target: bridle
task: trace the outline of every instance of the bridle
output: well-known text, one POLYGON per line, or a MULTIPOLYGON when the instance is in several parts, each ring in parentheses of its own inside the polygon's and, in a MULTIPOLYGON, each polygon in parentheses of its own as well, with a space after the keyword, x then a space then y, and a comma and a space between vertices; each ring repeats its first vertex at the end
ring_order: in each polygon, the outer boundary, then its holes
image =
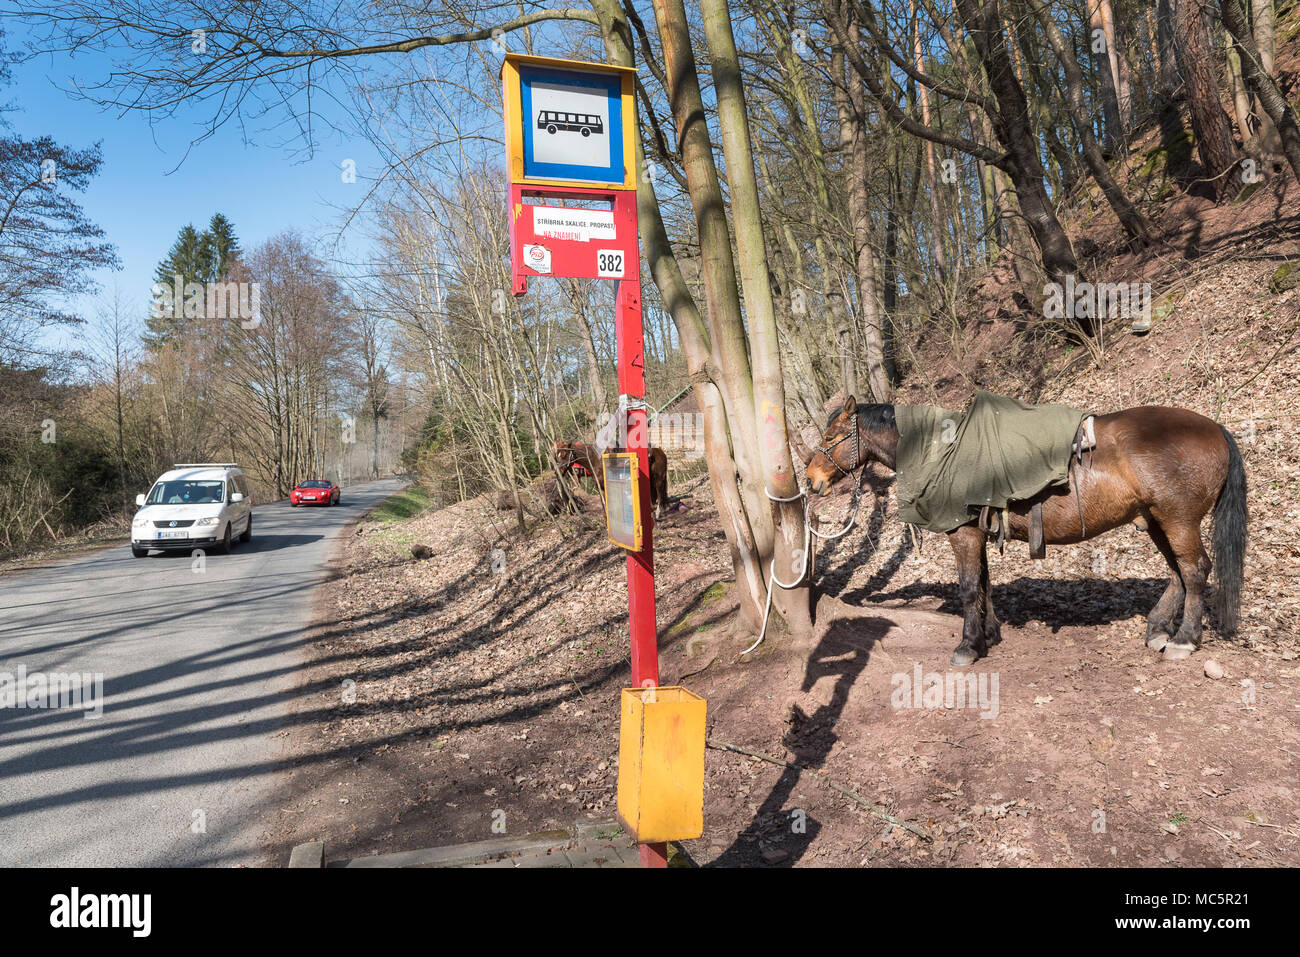
POLYGON ((831 454, 832 450, 849 439, 851 435, 847 433, 828 445, 817 445, 817 452, 824 455, 835 467, 839 474, 850 477, 852 481, 851 501, 847 519, 839 530, 830 534, 813 531, 809 518, 812 498, 810 485, 800 493, 805 505, 805 523, 812 536, 825 540, 840 538, 854 526, 863 490, 861 478, 868 460, 863 456, 860 415, 856 412, 852 415, 855 452, 855 460, 853 465, 846 469, 837 462, 831 454))
MULTIPOLYGON (((816 451, 826 456, 841 474, 851 475, 851 470, 845 469, 839 465, 830 453, 835 448, 850 438, 850 434, 846 434, 827 446, 818 446, 816 451)), ((855 440, 855 456, 856 464, 849 468, 853 469, 859 468, 864 464, 861 460, 861 449, 860 432, 858 428, 857 417, 855 412, 854 430, 852 436, 855 440)))
MULTIPOLYGON (((560 472, 566 472, 570 471, 576 466, 584 465, 579 460, 579 453, 570 445, 566 445, 552 453, 560 472)), ((583 457, 589 460, 591 456, 587 455, 583 457)))
POLYGON ((861 473, 867 463, 862 454, 860 415, 855 411, 852 416, 853 426, 852 436, 855 444, 855 463, 848 470, 841 466, 834 458, 831 451, 850 438, 850 434, 845 434, 831 444, 817 447, 817 452, 824 455, 835 467, 838 473, 854 479, 853 483, 849 525, 851 525, 859 504, 862 492, 861 483, 861 473), (852 475, 854 470, 858 472, 857 476, 852 475))

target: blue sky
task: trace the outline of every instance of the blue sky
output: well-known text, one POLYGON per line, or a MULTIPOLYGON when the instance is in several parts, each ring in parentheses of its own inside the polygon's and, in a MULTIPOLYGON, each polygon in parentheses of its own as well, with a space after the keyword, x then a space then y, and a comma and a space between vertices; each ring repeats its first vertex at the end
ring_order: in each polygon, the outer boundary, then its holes
MULTIPOLYGON (((347 137, 321 125, 317 127, 318 149, 312 158, 294 154, 277 131, 246 145, 239 128, 229 125, 185 154, 191 140, 202 132, 203 110, 181 111, 151 127, 144 114, 108 112, 64 92, 73 78, 99 80, 109 72, 109 58, 86 54, 75 59, 61 55, 44 55, 13 67, 13 83, 0 96, 19 108, 6 117, 14 131, 27 138, 49 135, 65 146, 84 147, 102 140, 104 163, 87 192, 77 196, 90 219, 104 229, 105 239, 117 246, 122 270, 99 272, 100 294, 79 296, 71 308, 86 318, 93 318, 100 296, 111 295, 115 280, 125 297, 146 310, 154 270, 186 222, 202 228, 218 210, 234 223, 241 245, 247 249, 288 228, 296 228, 307 236, 332 244, 343 218, 341 209, 359 203, 368 187, 366 177, 377 172, 378 155, 362 137, 347 137), (357 182, 343 183, 340 165, 346 158, 357 161, 357 182)), ((369 245, 354 228, 343 254, 348 258, 367 259, 369 245)), ((6 46, 13 52, 21 49, 23 28, 7 23, 6 46)))

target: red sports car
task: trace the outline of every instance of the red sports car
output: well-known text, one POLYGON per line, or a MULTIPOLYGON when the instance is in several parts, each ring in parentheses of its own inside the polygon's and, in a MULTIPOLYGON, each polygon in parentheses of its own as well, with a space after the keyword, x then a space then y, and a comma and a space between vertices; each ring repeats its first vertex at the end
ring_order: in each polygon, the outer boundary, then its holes
POLYGON ((290 503, 293 507, 310 504, 317 505, 338 505, 340 501, 340 488, 327 480, 307 480, 300 482, 290 493, 290 503))

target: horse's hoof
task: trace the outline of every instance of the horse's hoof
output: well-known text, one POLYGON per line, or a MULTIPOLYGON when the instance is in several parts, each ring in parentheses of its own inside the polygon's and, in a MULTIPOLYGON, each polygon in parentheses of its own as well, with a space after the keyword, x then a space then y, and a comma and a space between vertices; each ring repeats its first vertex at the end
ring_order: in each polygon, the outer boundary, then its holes
POLYGON ((1197 650, 1196 646, 1188 644, 1178 644, 1171 641, 1164 646, 1163 655, 1168 660, 1180 660, 1188 658, 1197 650))
POLYGON ((1160 651, 1165 648, 1169 641, 1169 635, 1162 631, 1156 631, 1147 636, 1145 643, 1148 648, 1155 651, 1160 651))
POLYGON ((980 657, 979 653, 972 649, 959 646, 954 652, 949 662, 954 666, 963 667, 974 663, 980 657))

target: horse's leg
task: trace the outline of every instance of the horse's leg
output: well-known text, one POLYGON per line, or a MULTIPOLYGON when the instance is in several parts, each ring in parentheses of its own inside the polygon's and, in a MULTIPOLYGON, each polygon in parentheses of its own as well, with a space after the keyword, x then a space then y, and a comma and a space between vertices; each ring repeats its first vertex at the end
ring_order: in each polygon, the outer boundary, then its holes
POLYGON ((667 478, 667 470, 665 465, 664 471, 660 478, 659 487, 659 492, 660 508, 667 508, 669 501, 667 478))
POLYGON ((1175 554, 1185 591, 1183 619, 1180 627, 1163 649, 1165 657, 1171 659, 1187 658, 1199 647, 1202 629, 1202 618, 1204 607, 1204 589, 1212 565, 1204 550, 1199 523, 1177 525, 1165 530, 1175 554))
POLYGON ((1000 623, 993 608, 987 549, 987 542, 980 550, 981 562, 981 576, 980 585, 983 601, 983 628, 986 650, 1001 642, 1000 623))
POLYGON ((1185 591, 1176 555, 1163 528, 1153 517, 1147 517, 1147 531, 1153 542, 1166 560, 1171 574, 1168 586, 1149 614, 1146 641, 1148 647, 1158 651, 1164 648, 1173 632, 1174 618, 1184 601, 1185 591))
POLYGON ((963 608, 964 623, 961 642, 951 656, 951 663, 957 667, 971 664, 987 653, 987 648, 982 617, 984 597, 981 593, 982 567, 987 562, 985 534, 972 525, 958 527, 949 534, 949 540, 957 561, 959 589, 963 608))

